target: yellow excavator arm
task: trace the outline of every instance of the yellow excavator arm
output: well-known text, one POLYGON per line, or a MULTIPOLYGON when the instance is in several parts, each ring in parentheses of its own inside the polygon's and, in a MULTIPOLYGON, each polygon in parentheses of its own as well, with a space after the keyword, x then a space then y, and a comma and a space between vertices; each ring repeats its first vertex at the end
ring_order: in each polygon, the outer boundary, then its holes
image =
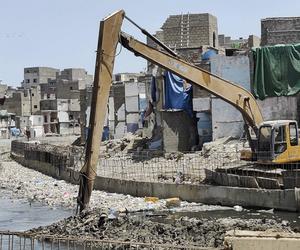
MULTIPOLYGON (((287 161, 291 146, 297 155, 297 157, 289 160, 294 161, 298 156, 298 151, 300 151, 300 146, 293 144, 288 141, 283 146, 275 141, 273 136, 275 129, 287 128, 298 124, 293 121, 284 121, 281 123, 265 123, 261 129, 260 125, 264 121, 259 106, 251 93, 244 88, 210 73, 182 59, 150 34, 136 25, 140 29, 160 46, 164 51, 150 47, 121 31, 122 23, 126 13, 122 10, 116 12, 100 22, 100 27, 95 72, 95 76, 90 118, 90 129, 87 142, 86 155, 85 164, 81 171, 80 185, 78 198, 78 202, 81 212, 89 202, 97 169, 100 147, 100 138, 101 138, 112 79, 114 62, 117 44, 120 42, 122 46, 133 52, 136 56, 140 56, 153 63, 183 78, 188 82, 199 86, 233 106, 240 111, 244 119, 246 125, 252 127, 256 135, 256 139, 262 138, 260 144, 251 143, 252 139, 248 130, 248 138, 253 154, 256 150, 257 144, 260 148, 268 150, 268 159, 274 159, 287 161)), ((293 132, 298 139, 298 131, 293 132)), ((284 130, 289 134, 289 129, 284 130)), ((127 16, 126 18, 132 22, 127 16)))
POLYGON ((220 98, 226 102, 232 105, 240 111, 248 124, 250 126, 255 130, 259 127, 259 124, 263 122, 263 118, 257 102, 251 93, 245 89, 228 81, 210 73, 182 59, 148 46, 123 32, 120 33, 120 43, 126 48, 134 53, 135 55, 140 56, 153 63, 185 79, 187 82, 192 83, 205 89, 212 94, 220 98))
MULTIPOLYGON (((120 31, 126 13, 122 10, 114 13, 100 22, 100 27, 97 52, 94 83, 89 127, 90 127, 86 148, 86 153, 85 164, 81 170, 80 189, 79 188, 78 202, 81 212, 89 202, 97 169, 100 147, 99 141, 102 134, 110 88, 112 80, 114 61, 118 42, 138 56, 140 56, 164 68, 185 79, 187 82, 195 84, 205 89, 214 95, 219 97, 237 108, 242 114, 246 123, 256 131, 259 124, 264 120, 254 97, 245 89, 195 66, 181 59, 174 53, 168 53, 152 48, 128 35, 120 31)), ((143 33, 147 32, 143 29, 143 33)))

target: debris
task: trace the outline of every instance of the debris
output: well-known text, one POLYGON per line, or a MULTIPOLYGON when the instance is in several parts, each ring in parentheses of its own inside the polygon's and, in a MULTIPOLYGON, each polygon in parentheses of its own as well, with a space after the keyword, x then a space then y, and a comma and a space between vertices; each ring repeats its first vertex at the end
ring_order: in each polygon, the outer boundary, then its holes
POLYGON ((272 208, 273 209, 265 210, 259 210, 256 212, 262 213, 266 213, 273 214, 274 213, 274 209, 272 208))
POLYGON ((158 202, 159 200, 159 198, 157 197, 145 197, 144 201, 145 199, 145 202, 154 203, 158 202))
POLYGON ((180 199, 178 198, 169 198, 167 199, 166 200, 166 207, 180 207, 181 203, 180 199))
POLYGON ((157 218, 149 216, 129 216, 119 217, 112 220, 107 219, 104 215, 100 214, 99 209, 96 209, 83 216, 73 216, 51 225, 30 230, 29 232, 36 234, 67 236, 87 236, 105 240, 107 239, 112 240, 125 241, 129 239, 134 242, 140 242, 182 245, 191 245, 191 241, 194 245, 204 247, 221 247, 223 243, 226 231, 236 229, 264 231, 270 229, 279 232, 291 232, 290 227, 281 224, 271 219, 266 219, 264 224, 261 219, 250 219, 246 220, 242 219, 225 218, 221 219, 194 218, 182 217, 177 219, 161 216, 158 223, 157 218))
POLYGON ((179 173, 178 171, 175 179, 175 183, 177 184, 181 184, 184 180, 184 176, 183 173, 179 171, 179 173))
POLYGON ((107 218, 111 220, 117 219, 119 216, 119 212, 116 210, 112 208, 110 208, 108 212, 108 214, 107 218))
POLYGON ((238 212, 244 211, 243 210, 242 206, 237 205, 233 207, 234 210, 238 212))
POLYGON ((288 226, 289 225, 289 221, 285 220, 282 220, 281 224, 283 225, 281 226, 288 226))

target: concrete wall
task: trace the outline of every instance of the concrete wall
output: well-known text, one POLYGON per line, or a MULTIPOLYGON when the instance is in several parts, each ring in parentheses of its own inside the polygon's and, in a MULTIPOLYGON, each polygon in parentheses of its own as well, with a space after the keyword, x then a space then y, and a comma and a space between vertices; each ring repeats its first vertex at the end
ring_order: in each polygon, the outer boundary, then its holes
POLYGON ((40 103, 40 109, 43 110, 57 110, 57 101, 56 99, 52 100, 48 99, 50 100, 41 100, 40 103))
POLYGON ((56 98, 56 89, 57 85, 56 80, 53 80, 48 83, 42 84, 40 84, 41 92, 41 99, 52 99, 52 100, 56 98))
POLYGON ((7 112, 16 114, 17 116, 21 116, 22 114, 22 93, 13 93, 11 98, 6 98, 4 105, 1 106, 1 110, 7 110, 7 112))
MULTIPOLYGON (((243 129, 243 119, 241 113, 237 109, 218 98, 212 98, 212 118, 213 140, 226 136, 230 136, 238 138, 241 136, 243 129)), ((240 56, 228 57, 221 55, 217 55, 211 58, 211 73, 215 74, 225 79, 233 82, 249 90, 250 90, 250 73, 249 58, 246 56, 240 56)))
POLYGON ((282 119, 297 120, 299 116, 297 110, 297 97, 295 96, 283 96, 279 97, 269 97, 262 101, 261 100, 257 100, 258 103, 261 109, 264 119, 265 120, 278 120, 282 119))
POLYGON ((190 151, 193 146, 197 145, 197 140, 198 134, 197 132, 196 121, 189 116, 186 112, 182 111, 176 111, 172 112, 166 111, 161 112, 162 116, 163 141, 163 149, 167 152, 182 151, 182 152, 186 151, 190 151))
POLYGON ((224 243, 225 246, 231 246, 230 249, 235 250, 275 250, 273 249, 280 250, 296 250, 300 249, 300 234, 298 233, 279 232, 257 231, 249 231, 233 230, 226 233, 224 243))
MULTIPOLYGON (((253 207, 272 208, 290 211, 299 211, 300 205, 298 197, 299 193, 298 189, 276 190, 272 190, 248 188, 217 186, 206 185, 184 184, 167 183, 159 182, 149 182, 133 181, 109 178, 97 176, 95 180, 94 188, 97 190, 102 190, 113 193, 122 193, 140 197, 151 196, 162 198, 178 197, 182 200, 193 202, 198 202, 208 204, 214 204, 231 206, 238 205, 245 207, 253 207)), ((74 161, 74 159, 66 157, 68 154, 59 153, 59 151, 53 152, 50 151, 34 150, 33 145, 25 150, 25 143, 18 141, 13 141, 11 149, 13 158, 21 164, 29 168, 31 168, 58 179, 62 179, 72 183, 78 184, 79 174, 71 168, 74 161)))

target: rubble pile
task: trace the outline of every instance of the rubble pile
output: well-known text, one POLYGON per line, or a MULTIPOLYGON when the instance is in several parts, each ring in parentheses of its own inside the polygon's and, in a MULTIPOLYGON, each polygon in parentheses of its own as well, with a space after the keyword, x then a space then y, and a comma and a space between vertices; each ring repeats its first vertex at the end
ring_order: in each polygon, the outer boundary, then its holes
MULTIPOLYGON (((101 159, 99 163, 98 171, 98 175, 110 178, 128 179, 133 180, 151 181, 174 182, 179 179, 179 183, 198 183, 206 179, 205 169, 214 170, 212 169, 234 167, 241 163, 239 151, 244 148, 243 142, 228 137, 204 144, 202 151, 198 151, 185 153, 179 152, 173 152, 162 154, 158 152, 147 151, 135 152, 131 154, 125 150, 115 154, 107 153, 106 155, 100 154, 101 159)), ((109 141, 107 145, 111 145, 111 141, 109 141)))
POLYGON ((201 219, 182 217, 178 219, 162 218, 158 218, 152 219, 148 217, 144 216, 124 213, 123 215, 119 214, 118 217, 103 212, 103 210, 97 209, 96 210, 85 212, 78 216, 73 216, 51 225, 30 230, 30 233, 51 235, 68 236, 90 237, 98 239, 139 242, 146 243, 168 244, 179 245, 194 245, 204 247, 220 247, 223 243, 225 232, 233 229, 266 231, 265 230, 292 232, 290 227, 283 223, 278 223, 274 220, 270 219, 253 219, 245 220, 229 218, 213 219, 201 219))
POLYGON ((104 153, 104 157, 109 157, 115 154, 120 153, 129 153, 133 151, 140 150, 142 150, 145 146, 148 140, 147 138, 142 138, 139 134, 135 135, 131 133, 127 133, 123 138, 119 139, 115 139, 104 141, 102 142, 100 150, 103 156, 104 153))

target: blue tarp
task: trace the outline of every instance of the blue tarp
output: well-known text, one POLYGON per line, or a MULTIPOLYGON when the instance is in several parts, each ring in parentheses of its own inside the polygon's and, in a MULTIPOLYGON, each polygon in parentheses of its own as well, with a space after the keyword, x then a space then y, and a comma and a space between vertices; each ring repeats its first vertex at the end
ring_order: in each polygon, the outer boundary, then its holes
POLYGON ((170 72, 166 71, 164 76, 165 90, 165 103, 164 108, 167 109, 175 109, 184 110, 191 116, 193 116, 192 99, 192 88, 191 84, 188 88, 184 89, 183 83, 183 79, 182 79, 176 75, 170 72))
POLYGON ((218 53, 216 51, 211 49, 212 50, 209 50, 202 54, 202 60, 208 60, 212 57, 216 55, 218 53))
POLYGON ((12 136, 20 136, 20 129, 13 127, 14 128, 10 128, 10 132, 12 136))

